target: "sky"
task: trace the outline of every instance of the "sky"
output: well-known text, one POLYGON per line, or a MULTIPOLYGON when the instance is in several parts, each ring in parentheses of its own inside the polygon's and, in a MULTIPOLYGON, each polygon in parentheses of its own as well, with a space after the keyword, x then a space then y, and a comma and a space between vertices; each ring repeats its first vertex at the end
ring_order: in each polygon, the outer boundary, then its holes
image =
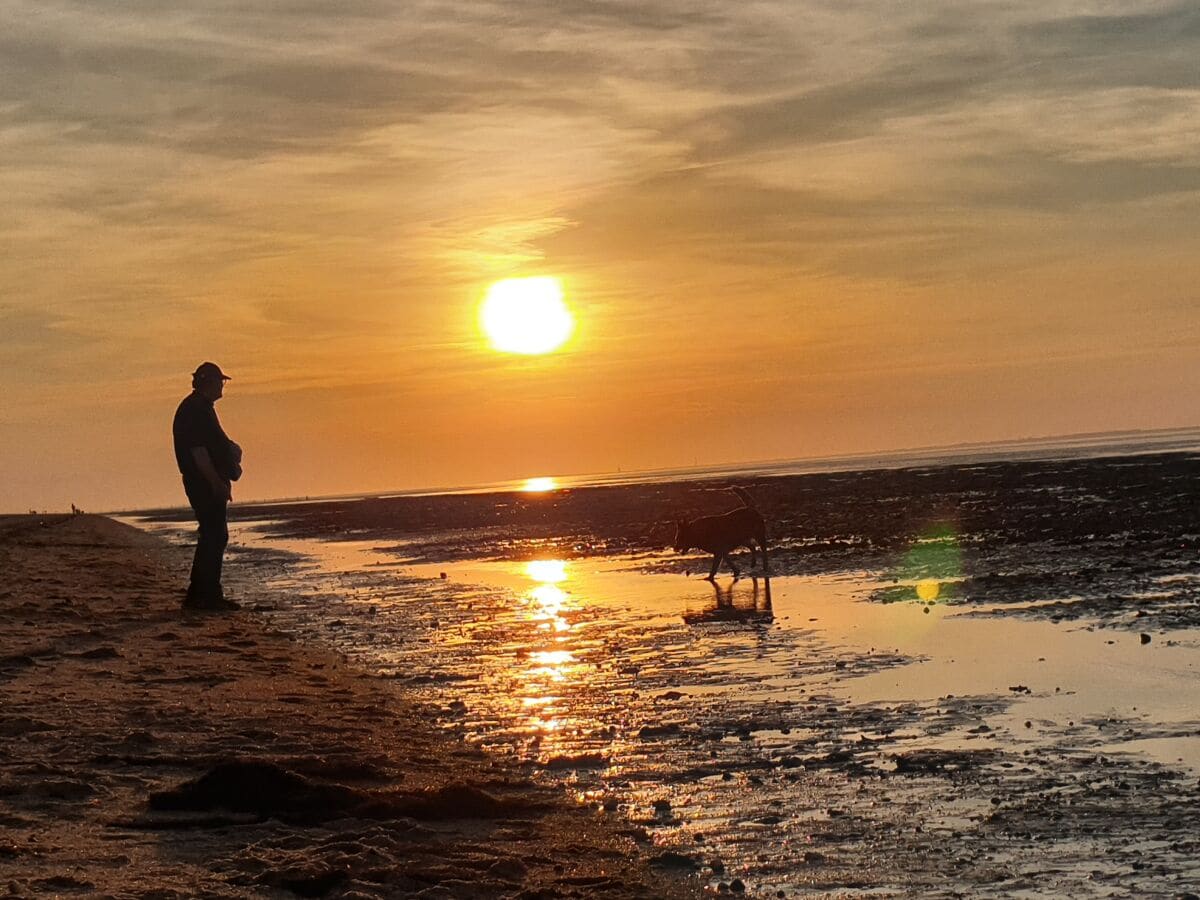
POLYGON ((170 419, 199 361, 212 359, 233 376, 217 411, 246 454, 237 500, 473 484, 532 476, 714 464, 1087 432, 1200 425, 1200 6, 1192 2, 745 0, 336 0, 188 0, 0 0, 0 374, 0 509, 127 509, 184 503, 170 444, 170 419), (477 310, 490 283, 518 275, 558 277, 577 327, 562 351, 535 357, 495 353, 478 330, 477 310))

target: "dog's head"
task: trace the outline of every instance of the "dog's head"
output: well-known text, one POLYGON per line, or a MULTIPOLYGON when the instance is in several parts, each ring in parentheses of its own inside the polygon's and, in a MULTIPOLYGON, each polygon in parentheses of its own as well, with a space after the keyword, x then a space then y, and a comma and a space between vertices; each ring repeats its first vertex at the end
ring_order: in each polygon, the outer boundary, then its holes
POLYGON ((690 526, 688 522, 678 518, 675 523, 675 535, 672 543, 673 549, 677 552, 685 552, 690 549, 693 545, 690 526))

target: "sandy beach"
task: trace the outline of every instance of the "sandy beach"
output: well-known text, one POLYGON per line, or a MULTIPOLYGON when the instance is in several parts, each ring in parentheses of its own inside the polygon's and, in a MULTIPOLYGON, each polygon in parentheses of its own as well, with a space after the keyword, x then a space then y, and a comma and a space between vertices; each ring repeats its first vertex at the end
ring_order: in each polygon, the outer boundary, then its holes
POLYGON ((435 728, 428 710, 407 702, 394 682, 349 667, 336 655, 266 628, 254 609, 227 615, 183 614, 178 607, 187 561, 186 551, 132 528, 97 516, 0 516, 0 892, 19 897, 72 895, 159 898, 204 896, 479 897, 682 897, 697 894, 698 881, 686 877, 696 863, 651 845, 641 829, 576 802, 560 789, 535 784, 484 753, 435 728))
POLYGON ((707 560, 662 548, 662 524, 673 510, 703 510, 732 502, 724 481, 652 483, 528 494, 423 495, 236 507, 224 583, 245 608, 230 616, 179 611, 194 526, 179 509, 129 518, 140 527, 94 516, 0 518, 0 688, 3 692, 0 762, 0 888, 15 896, 664 897, 730 892, 765 897, 1154 897, 1175 900, 1200 896, 1197 683, 1200 653, 1194 454, 1086 460, 1019 461, 746 480, 772 525, 772 577, 699 579, 707 560))
POLYGON ((616 898, 749 897, 765 900, 1200 900, 1200 1, 955 3, 420 0, 123 2, 3 0, 0 70, 0 367, 0 897, 616 898))

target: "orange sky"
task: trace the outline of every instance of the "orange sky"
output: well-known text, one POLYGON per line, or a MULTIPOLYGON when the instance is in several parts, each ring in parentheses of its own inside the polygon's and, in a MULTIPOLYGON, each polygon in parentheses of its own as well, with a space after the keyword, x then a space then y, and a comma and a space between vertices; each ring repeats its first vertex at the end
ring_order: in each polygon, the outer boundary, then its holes
POLYGON ((747 4, 578 0, 228 4, 11 0, 0 45, 0 365, 8 382, 0 414, 0 510, 182 504, 169 443, 170 418, 197 362, 213 358, 235 377, 217 410, 247 453, 240 499, 467 484, 545 474, 667 467, 1200 422, 1200 14, 1190 2, 838 3, 783 0, 747 4), (490 282, 517 275, 558 275, 578 323, 566 350, 537 359, 491 352, 476 327, 476 308, 490 282))

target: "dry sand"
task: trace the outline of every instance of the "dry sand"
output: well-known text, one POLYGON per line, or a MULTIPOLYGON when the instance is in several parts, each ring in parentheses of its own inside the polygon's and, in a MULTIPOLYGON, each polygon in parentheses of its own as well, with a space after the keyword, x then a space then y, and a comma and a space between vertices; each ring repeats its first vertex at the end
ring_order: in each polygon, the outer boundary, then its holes
POLYGON ((393 684, 346 666, 340 658, 265 628, 253 611, 221 615, 179 612, 178 606, 187 560, 182 552, 136 530, 96 516, 0 517, 0 890, 14 896, 75 895, 160 898, 193 896, 678 897, 698 895, 699 885, 676 866, 685 861, 648 843, 641 831, 583 808, 555 790, 534 784, 434 728, 428 712, 406 701, 393 684))

